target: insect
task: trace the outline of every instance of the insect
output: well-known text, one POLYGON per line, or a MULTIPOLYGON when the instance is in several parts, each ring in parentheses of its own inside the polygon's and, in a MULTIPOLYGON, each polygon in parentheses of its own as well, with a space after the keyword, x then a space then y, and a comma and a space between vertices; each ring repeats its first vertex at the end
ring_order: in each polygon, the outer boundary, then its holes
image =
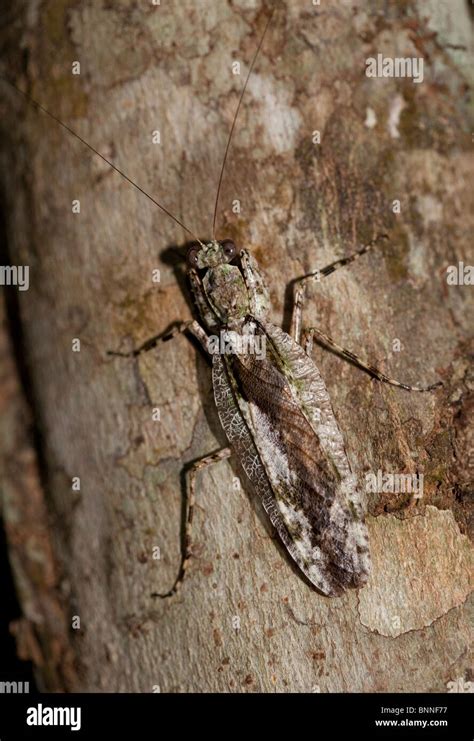
POLYGON ((347 589, 363 586, 370 574, 370 558, 363 499, 346 454, 342 437, 325 384, 311 356, 314 337, 379 380, 410 391, 426 391, 436 388, 439 383, 424 388, 406 385, 388 377, 314 327, 303 328, 302 319, 306 287, 316 277, 326 277, 359 258, 387 236, 379 235, 352 255, 294 280, 294 300, 290 335, 268 320, 269 294, 259 266, 248 250, 239 248, 229 239, 217 240, 215 236, 220 190, 233 131, 245 91, 273 14, 268 18, 241 93, 228 139, 218 183, 213 222, 213 239, 202 242, 176 217, 87 142, 28 95, 12 85, 38 108, 77 138, 195 238, 187 254, 188 276, 199 319, 179 323, 170 333, 153 337, 131 353, 114 352, 109 354, 135 357, 184 332, 194 335, 212 360, 212 376, 216 408, 230 445, 195 462, 187 471, 185 527, 179 571, 172 587, 164 594, 153 593, 153 597, 168 597, 180 590, 192 553, 191 531, 195 503, 197 474, 202 469, 234 454, 238 456, 283 544, 306 578, 325 596, 338 596, 347 589), (224 352, 212 350, 215 338, 228 349, 224 352))

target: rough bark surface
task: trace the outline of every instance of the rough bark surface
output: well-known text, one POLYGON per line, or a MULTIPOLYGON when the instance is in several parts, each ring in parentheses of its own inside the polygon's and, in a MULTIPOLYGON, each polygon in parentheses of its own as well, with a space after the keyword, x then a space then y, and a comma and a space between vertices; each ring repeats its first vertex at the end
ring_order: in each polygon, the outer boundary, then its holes
MULTIPOLYGON (((8 250, 0 261, 30 266, 30 290, 10 289, 2 326, 0 420, 2 514, 24 618, 16 627, 21 655, 33 657, 42 688, 119 691, 446 691, 449 682, 469 678, 469 598, 472 574, 468 500, 474 448, 469 426, 469 339, 473 286, 447 284, 446 267, 467 262, 473 220, 471 123, 468 116, 468 61, 472 46, 470 6, 460 0, 392 3, 289 0, 279 4, 241 110, 222 191, 218 236, 229 236, 256 255, 271 284, 274 322, 288 321, 288 280, 350 253, 380 232, 390 233, 390 244, 313 287, 304 318, 402 381, 427 384, 441 378, 445 387, 432 394, 413 394, 383 386, 319 346, 313 352, 330 392, 352 465, 363 483, 366 472, 424 473, 424 497, 374 492, 367 497, 374 572, 366 588, 337 599, 325 599, 307 586, 284 554, 235 462, 223 462, 199 476, 194 556, 181 594, 167 601, 152 601, 149 593, 169 588, 178 568, 183 465, 226 444, 214 410, 208 363, 183 336, 135 361, 107 357, 107 349, 128 349, 192 313, 181 266, 170 247, 187 240, 178 227, 81 144, 1 82, 1 184, 8 250), (365 59, 377 55, 424 58, 424 80, 365 77, 365 59), (72 477, 80 477, 80 491, 72 491, 72 477), (73 339, 81 339, 80 352, 72 352, 73 339)), ((209 236, 218 174, 238 96, 268 12, 261 0, 143 3, 130 0, 11 3, 1 20, 2 72, 98 149, 203 238, 209 236), (74 61, 81 62, 81 75, 71 73, 74 61), (233 74, 234 61, 241 62, 241 75, 233 74)))

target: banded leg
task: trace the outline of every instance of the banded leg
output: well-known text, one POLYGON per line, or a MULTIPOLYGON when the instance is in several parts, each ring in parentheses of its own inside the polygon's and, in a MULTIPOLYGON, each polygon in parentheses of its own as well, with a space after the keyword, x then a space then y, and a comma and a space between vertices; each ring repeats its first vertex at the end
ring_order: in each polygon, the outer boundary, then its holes
POLYGON ((433 390, 442 385, 441 381, 437 382, 426 387, 420 387, 404 384, 394 379, 387 376, 374 366, 367 364, 359 357, 350 351, 337 344, 327 335, 316 328, 307 328, 303 334, 303 346, 308 354, 312 351, 314 334, 325 344, 330 347, 339 354, 352 362, 360 368, 380 381, 410 391, 425 392, 433 390))
POLYGON ((180 567, 175 582, 169 591, 163 594, 157 593, 152 593, 151 597, 167 598, 178 592, 184 579, 192 553, 191 531, 194 511, 196 479, 198 472, 203 469, 227 458, 232 454, 232 448, 226 447, 191 464, 184 474, 186 474, 185 527, 182 539, 181 558, 180 567))
POLYGON ((181 322, 172 328, 150 338, 137 348, 129 352, 107 351, 107 355, 122 357, 136 357, 155 348, 162 342, 166 342, 183 333, 188 332, 198 339, 204 349, 208 352, 208 347, 207 345, 208 337, 202 326, 195 320, 190 320, 181 322))
POLYGON ((291 335, 296 342, 300 344, 302 324, 302 312, 306 295, 306 286, 308 281, 313 280, 319 281, 321 277, 326 277, 336 271, 338 268, 343 267, 355 261, 365 254, 382 240, 388 239, 388 235, 384 234, 380 234, 359 250, 348 257, 342 258, 330 264, 323 269, 314 271, 296 279, 293 283, 295 287, 291 326, 291 335))

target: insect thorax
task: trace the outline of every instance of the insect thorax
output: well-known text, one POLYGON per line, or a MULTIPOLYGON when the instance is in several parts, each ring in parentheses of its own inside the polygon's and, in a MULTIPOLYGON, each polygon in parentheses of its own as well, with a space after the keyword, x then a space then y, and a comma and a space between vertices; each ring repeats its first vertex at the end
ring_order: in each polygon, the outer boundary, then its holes
POLYGON ((240 269, 236 266, 226 264, 208 269, 203 281, 203 287, 207 298, 221 323, 235 329, 241 327, 250 311, 250 296, 240 269))

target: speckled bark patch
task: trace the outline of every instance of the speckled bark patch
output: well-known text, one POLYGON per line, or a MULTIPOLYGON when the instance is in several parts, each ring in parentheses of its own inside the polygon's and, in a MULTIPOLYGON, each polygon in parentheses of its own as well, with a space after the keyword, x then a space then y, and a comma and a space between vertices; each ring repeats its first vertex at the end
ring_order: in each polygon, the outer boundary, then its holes
POLYGON ((359 593, 359 610, 361 621, 368 628, 383 635, 392 637, 428 626, 450 610, 463 604, 473 587, 474 553, 468 538, 461 534, 451 511, 441 511, 434 507, 427 506, 423 515, 401 520, 394 516, 371 518, 369 524, 373 569, 367 585, 359 593))

